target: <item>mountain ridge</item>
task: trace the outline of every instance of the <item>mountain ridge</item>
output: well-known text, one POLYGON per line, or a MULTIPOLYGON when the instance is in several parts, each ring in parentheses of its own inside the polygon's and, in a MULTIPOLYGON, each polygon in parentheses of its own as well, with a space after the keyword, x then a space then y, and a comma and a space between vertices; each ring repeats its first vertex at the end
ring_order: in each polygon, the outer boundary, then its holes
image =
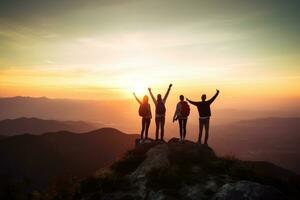
POLYGON ((0 123, 0 134, 8 136, 24 134, 24 133, 37 134, 35 135, 41 134, 47 132, 53 132, 65 130, 68 131, 81 133, 94 130, 95 129, 100 126, 102 125, 98 124, 95 124, 83 121, 60 121, 56 120, 42 119, 34 117, 29 118, 25 117, 20 117, 22 118, 9 119, 1 120, 0 123))
MULTIPOLYGON (((5 177, 9 174, 11 180, 16 181, 21 181, 25 178, 30 179, 34 188, 43 188, 48 185, 51 179, 64 175, 78 177, 83 177, 91 174, 99 168, 104 166, 128 150, 134 147, 134 143, 137 135, 126 134, 115 129, 105 128, 85 133, 75 133, 67 131, 51 132, 40 135, 26 134, 15 136, 11 136, 0 140, 0 177, 5 177)), ((4 178, 1 183, 6 182, 4 178)))

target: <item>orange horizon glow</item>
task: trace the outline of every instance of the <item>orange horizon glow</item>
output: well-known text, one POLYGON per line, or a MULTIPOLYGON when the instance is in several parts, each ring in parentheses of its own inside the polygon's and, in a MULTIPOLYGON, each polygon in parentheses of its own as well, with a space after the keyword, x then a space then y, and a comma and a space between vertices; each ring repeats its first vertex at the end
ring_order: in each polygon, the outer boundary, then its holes
MULTIPOLYGON (((213 92, 217 88, 227 92, 228 97, 243 98, 249 98, 257 96, 261 98, 295 98, 300 96, 300 77, 295 76, 285 77, 269 77, 237 78, 232 80, 222 77, 222 73, 218 76, 207 78, 203 81, 194 79, 190 80, 186 77, 183 77, 183 80, 177 78, 181 75, 181 70, 175 79, 169 78, 167 76, 163 79, 157 80, 155 78, 151 79, 151 74, 144 72, 149 77, 143 77, 143 74, 133 73, 129 72, 115 78, 108 77, 107 80, 100 76, 98 81, 96 76, 88 74, 82 77, 80 70, 77 75, 75 71, 68 78, 68 73, 63 71, 53 71, 30 69, 26 69, 25 71, 12 69, 13 70, 6 70, 0 74, 0 86, 1 92, 0 96, 45 96, 53 98, 97 99, 125 99, 132 98, 132 92, 136 92, 139 97, 148 93, 148 87, 152 87, 162 94, 169 83, 173 83, 173 89, 175 94, 183 93, 194 96, 202 92, 213 92)), ((176 68, 172 73, 176 74, 176 68)))

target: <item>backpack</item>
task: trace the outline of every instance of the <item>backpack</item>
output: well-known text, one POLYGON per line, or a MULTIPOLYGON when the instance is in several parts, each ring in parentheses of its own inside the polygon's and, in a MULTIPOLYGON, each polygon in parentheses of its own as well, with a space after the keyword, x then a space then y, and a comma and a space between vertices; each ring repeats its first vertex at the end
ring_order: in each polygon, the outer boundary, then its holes
POLYGON ((163 101, 159 101, 158 103, 157 101, 156 110, 156 114, 160 115, 164 115, 166 111, 165 105, 164 105, 163 101))
POLYGON ((190 107, 187 102, 183 101, 185 102, 181 102, 181 109, 180 113, 182 117, 188 117, 190 113, 190 107))
POLYGON ((150 115, 149 104, 141 104, 139 108, 139 116, 144 117, 146 117, 150 115))

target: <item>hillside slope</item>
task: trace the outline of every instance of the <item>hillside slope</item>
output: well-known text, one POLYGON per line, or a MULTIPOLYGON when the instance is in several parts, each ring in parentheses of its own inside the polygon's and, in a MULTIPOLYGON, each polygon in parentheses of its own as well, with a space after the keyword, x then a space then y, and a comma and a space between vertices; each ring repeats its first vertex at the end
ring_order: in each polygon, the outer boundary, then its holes
POLYGON ((103 128, 98 130, 86 133, 80 134, 69 132, 62 132, 48 133, 41 135, 32 135, 28 134, 17 136, 13 136, 0 140, 0 170, 1 184, 5 185, 7 180, 14 180, 16 181, 25 179, 30 181, 33 188, 42 188, 54 179, 64 176, 84 177, 93 173, 98 169, 106 165, 133 147, 137 135, 129 135, 112 128, 103 128))

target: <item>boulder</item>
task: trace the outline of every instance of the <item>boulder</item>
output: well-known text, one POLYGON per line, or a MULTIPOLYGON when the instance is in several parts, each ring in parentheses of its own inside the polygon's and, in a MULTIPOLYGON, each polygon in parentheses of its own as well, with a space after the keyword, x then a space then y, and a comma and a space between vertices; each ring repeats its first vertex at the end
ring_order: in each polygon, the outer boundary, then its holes
POLYGON ((160 169, 167 168, 171 165, 170 164, 168 157, 169 153, 168 145, 166 144, 159 144, 149 150, 146 154, 146 159, 140 165, 131 175, 131 179, 135 179, 136 180, 142 178, 144 178, 148 172, 149 172, 153 169, 160 169))
POLYGON ((166 144, 158 144, 150 149, 146 154, 146 158, 139 166, 130 176, 131 181, 137 189, 137 193, 140 197, 140 199, 146 199, 148 192, 150 196, 149 200, 150 199, 161 199, 163 198, 161 194, 158 195, 161 197, 153 197, 154 194, 148 191, 146 185, 147 181, 146 176, 151 170, 156 169, 160 169, 167 168, 170 166, 170 162, 168 158, 169 152, 168 145, 166 144))
POLYGON ((213 200, 261 200, 265 199, 280 200, 285 200, 288 198, 287 197, 275 188, 270 186, 260 184, 255 182, 245 181, 239 181, 235 183, 228 183, 222 186, 215 195, 214 194, 213 200))

